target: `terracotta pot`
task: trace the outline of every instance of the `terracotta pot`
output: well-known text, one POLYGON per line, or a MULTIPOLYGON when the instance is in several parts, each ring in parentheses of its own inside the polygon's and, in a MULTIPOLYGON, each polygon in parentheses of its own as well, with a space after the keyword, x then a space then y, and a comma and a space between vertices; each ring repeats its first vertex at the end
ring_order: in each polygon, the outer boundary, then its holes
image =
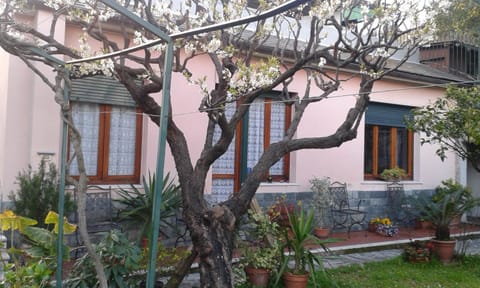
POLYGON ((71 272, 75 263, 75 260, 64 260, 62 263, 62 279, 66 279, 70 276, 70 272, 71 272))
POLYGON ((148 248, 149 244, 149 239, 147 237, 143 237, 141 240, 140 244, 141 248, 148 248))
POLYGON ((300 274, 300 275, 289 273, 291 272, 286 272, 282 274, 282 278, 285 286, 285 288, 303 288, 307 287, 307 285, 309 277, 309 273, 305 274, 300 274))
POLYGON ((314 235, 319 238, 326 238, 328 237, 330 232, 329 228, 322 228, 318 227, 314 229, 314 235))
POLYGON ((444 241, 440 240, 434 240, 436 239, 432 240, 432 241, 434 245, 434 250, 440 261, 446 264, 450 263, 452 259, 454 254, 454 250, 456 242, 456 240, 448 240, 444 241))
POLYGON ((244 268, 247 278, 248 282, 254 287, 262 288, 263 287, 267 287, 268 285, 270 274, 270 270, 262 268, 254 268, 252 267, 248 266, 244 268))
POLYGON ((432 224, 431 221, 419 220, 417 220, 415 226, 416 229, 428 229, 432 228, 432 224))
MULTIPOLYGON (((143 248, 149 248, 149 241, 148 237, 143 237, 140 242, 140 247, 143 248)), ((162 239, 159 235, 158 240, 159 243, 160 241, 161 243, 162 239)))
POLYGON ((369 223, 368 226, 368 231, 371 232, 375 233, 377 228, 377 224, 375 223, 369 223))

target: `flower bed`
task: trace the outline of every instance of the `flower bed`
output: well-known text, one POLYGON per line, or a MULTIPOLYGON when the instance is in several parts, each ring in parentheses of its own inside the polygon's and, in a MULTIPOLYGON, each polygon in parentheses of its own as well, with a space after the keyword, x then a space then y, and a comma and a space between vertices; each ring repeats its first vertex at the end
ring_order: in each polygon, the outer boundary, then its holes
POLYGON ((377 224, 376 233, 377 233, 384 236, 391 237, 396 236, 394 235, 398 234, 398 226, 393 225, 377 224))
POLYGON ((392 221, 387 217, 383 218, 375 217, 376 218, 372 218, 369 222, 369 226, 368 228, 370 232, 375 232, 381 235, 391 237, 395 236, 398 232, 398 226, 393 225, 392 221))

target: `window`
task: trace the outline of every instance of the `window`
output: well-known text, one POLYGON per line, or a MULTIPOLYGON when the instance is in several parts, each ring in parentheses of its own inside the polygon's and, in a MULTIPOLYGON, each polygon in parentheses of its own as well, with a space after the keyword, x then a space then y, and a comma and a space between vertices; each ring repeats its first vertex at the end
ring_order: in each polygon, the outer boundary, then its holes
POLYGON ((408 130, 405 126, 404 119, 410 112, 411 108, 406 106, 370 103, 366 115, 364 165, 364 175, 365 179, 378 179, 381 172, 385 169, 399 167, 404 169, 407 173, 410 180, 413 176, 413 132, 408 130))
MULTIPOLYGON (((275 98, 280 94, 276 91, 275 93, 255 100, 251 105, 248 113, 237 129, 235 137, 226 153, 219 158, 213 165, 212 170, 213 183, 212 194, 228 196, 233 192, 238 190, 241 183, 249 172, 256 164, 266 148, 272 143, 274 143, 282 139, 290 122, 291 112, 291 106, 281 102, 275 102, 275 98)), ((288 182, 289 178, 289 155, 286 155, 271 167, 267 175, 265 175, 265 182, 268 179, 274 182, 288 182)), ((226 106, 226 116, 229 117, 235 112, 236 106, 233 102, 226 106)), ((220 135, 219 127, 215 132, 214 140, 216 141, 220 135)))
MULTIPOLYGON (((140 174, 142 116, 139 110, 135 108, 133 103, 123 102, 129 99, 118 100, 131 96, 125 91, 121 92, 125 95, 113 100, 114 92, 97 80, 104 80, 106 84, 111 84, 112 79, 106 78, 91 77, 95 83, 75 81, 72 82, 72 99, 76 100, 72 106, 73 120, 82 137, 82 144, 87 174, 91 183, 103 184, 116 183, 138 183, 140 174), (100 102, 110 102, 113 104, 105 104, 100 102), (91 89, 91 91, 85 91, 81 89, 91 89), (106 92, 101 89, 110 91, 106 92)), ((70 175, 78 175, 77 161, 72 161, 70 168, 70 175)), ((69 151, 73 151, 71 145, 69 151)), ((121 84, 115 83, 116 87, 121 84)))
MULTIPOLYGON (((73 120, 82 137, 82 148, 84 155, 87 173, 92 183, 138 183, 140 166, 141 130, 141 125, 142 121, 141 114, 137 115, 135 108, 91 103, 76 103, 72 106, 73 120)), ((78 169, 75 161, 73 161, 70 170, 71 175, 78 175, 78 169)))

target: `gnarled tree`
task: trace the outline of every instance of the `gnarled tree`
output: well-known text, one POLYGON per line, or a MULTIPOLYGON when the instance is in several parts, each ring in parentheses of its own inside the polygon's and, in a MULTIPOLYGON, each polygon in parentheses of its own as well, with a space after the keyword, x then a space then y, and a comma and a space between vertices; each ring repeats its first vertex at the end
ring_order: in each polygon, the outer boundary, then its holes
MULTIPOLYGON (((199 87, 198 91, 203 97, 198 110, 208 118, 208 125, 197 128, 205 131, 205 141, 198 159, 192 159, 187 139, 170 113, 167 139, 174 159, 183 196, 185 220, 200 260, 201 287, 232 287, 232 244, 236 220, 246 212, 257 189, 271 166, 288 153, 304 149, 325 149, 338 146, 355 138, 374 83, 397 69, 414 53, 425 37, 428 26, 424 19, 432 19, 424 6, 416 1, 404 0, 383 1, 373 0, 352 0, 348 1, 311 1, 285 13, 245 25, 176 39, 172 72, 181 74, 199 87), (273 89, 282 90, 283 101, 292 106, 289 128, 279 141, 269 145, 236 192, 226 201, 210 206, 204 197, 207 174, 213 163, 226 152, 234 137, 237 126, 249 110, 250 105, 264 93, 273 89), (358 86, 355 104, 346 112, 344 121, 330 135, 317 135, 307 138, 295 138, 296 131, 308 106, 326 99, 350 80, 355 80, 358 86), (215 87, 208 87, 206 80, 193 74, 189 65, 200 56, 214 68, 217 81, 215 87), (289 86, 303 75, 305 91, 296 94, 290 93, 289 86), (228 103, 238 103, 232 115, 226 116, 225 108, 228 103), (220 129, 219 137, 214 137, 214 129, 220 129)), ((0 45, 6 51, 19 57, 48 84, 51 80, 32 64, 36 61, 56 68, 55 63, 40 55, 37 49, 54 56, 69 59, 79 59, 101 53, 116 51, 156 38, 143 27, 94 0, 3 1, 0 22, 0 45), (84 34, 79 47, 69 47, 54 37, 59 20, 82 27, 84 34), (50 29, 45 33, 19 21, 39 10, 50 11, 50 29), (90 45, 95 42, 101 44, 101 49, 96 50, 90 45)), ((125 0, 124 6, 169 35, 179 32, 226 21, 250 14, 257 14, 283 1, 175 1, 167 4, 160 1, 143 0, 133 1, 125 0)), ((70 66, 71 77, 81 77, 101 73, 114 76, 126 87, 139 107, 158 125, 160 106, 152 96, 163 89, 164 46, 158 45, 136 53, 70 66)))

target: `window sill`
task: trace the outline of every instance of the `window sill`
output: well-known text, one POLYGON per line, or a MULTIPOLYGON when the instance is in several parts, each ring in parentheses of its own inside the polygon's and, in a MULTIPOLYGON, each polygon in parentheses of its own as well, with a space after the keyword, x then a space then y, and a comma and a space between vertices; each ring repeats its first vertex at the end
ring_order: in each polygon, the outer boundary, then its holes
MULTIPOLYGON (((363 181, 359 183, 362 185, 369 185, 378 186, 382 185, 384 186, 392 182, 381 180, 363 180, 363 181)), ((424 182, 413 180, 403 180, 398 182, 401 184, 403 184, 407 186, 412 185, 422 185, 423 183, 424 182)))
POLYGON ((259 187, 257 191, 257 193, 285 193, 298 192, 298 188, 301 186, 297 183, 285 182, 274 182, 270 183, 266 182, 262 182, 259 187))

